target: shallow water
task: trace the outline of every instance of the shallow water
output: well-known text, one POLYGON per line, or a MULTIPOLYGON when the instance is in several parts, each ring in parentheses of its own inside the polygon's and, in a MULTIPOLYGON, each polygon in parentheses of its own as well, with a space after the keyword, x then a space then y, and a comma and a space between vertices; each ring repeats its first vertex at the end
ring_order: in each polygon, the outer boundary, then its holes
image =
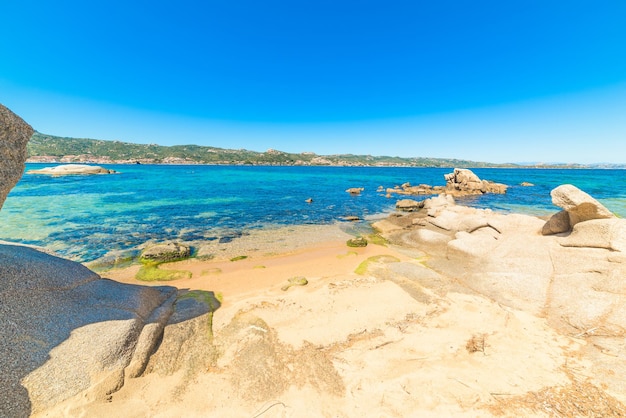
MULTIPOLYGON (((380 186, 392 187, 403 183, 441 185, 445 183, 443 176, 453 170, 446 168, 298 167, 107 165, 121 173, 112 175, 54 177, 26 174, 11 192, 0 212, 0 239, 43 246, 78 261, 90 261, 106 255, 108 251, 133 248, 148 241, 178 240, 189 241, 228 239, 248 230, 286 225, 335 223, 350 215, 364 218, 393 210, 397 197, 389 199, 375 190, 380 186), (353 197, 344 191, 351 187, 365 187, 361 195, 353 197), (312 197, 313 203, 304 202, 312 197)), ((490 169, 474 169, 479 177, 509 185, 508 194, 459 199, 459 203, 508 212, 518 212, 542 216, 560 210, 552 205, 549 192, 560 184, 571 183, 591 194, 620 216, 626 216, 626 170, 490 169), (535 187, 523 187, 518 184, 525 181, 533 183, 535 187)), ((27 170, 45 167, 50 164, 27 164, 27 170)))

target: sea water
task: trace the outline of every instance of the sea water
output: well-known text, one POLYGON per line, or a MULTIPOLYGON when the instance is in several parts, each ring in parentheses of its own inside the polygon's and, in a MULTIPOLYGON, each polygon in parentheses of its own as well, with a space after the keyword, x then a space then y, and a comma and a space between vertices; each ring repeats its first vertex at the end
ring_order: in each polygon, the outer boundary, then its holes
MULTIPOLYGON (((384 192, 377 191, 381 185, 384 189, 405 183, 439 185, 445 184, 444 174, 451 172, 450 168, 308 167, 125 165, 108 165, 120 173, 111 175, 71 176, 52 177, 47 175, 25 174, 9 195, 0 213, 0 239, 46 247, 66 257, 83 262, 100 258, 110 251, 132 249, 146 242, 173 240, 191 242, 235 237, 251 229, 304 224, 327 224, 342 221, 347 215, 367 219, 393 211, 397 200, 405 197, 397 195, 387 198, 384 192), (345 192, 351 187, 364 187, 363 192, 355 197, 345 192)), ((626 216, 626 170, 509 169, 473 169, 480 178, 510 185, 505 195, 487 195, 457 199, 462 204, 505 212, 514 212, 545 216, 560 210, 551 204, 550 190, 561 184, 573 184, 590 194, 620 216, 626 216), (522 182, 534 183, 532 187, 521 186, 522 182)), ((27 164, 26 171, 45 167, 51 164, 27 164)))

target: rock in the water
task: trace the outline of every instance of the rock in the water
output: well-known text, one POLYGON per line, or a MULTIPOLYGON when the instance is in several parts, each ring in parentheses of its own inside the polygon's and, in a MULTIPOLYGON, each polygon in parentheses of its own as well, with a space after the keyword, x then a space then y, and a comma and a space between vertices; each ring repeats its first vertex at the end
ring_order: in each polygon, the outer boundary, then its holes
POLYGON ((444 193, 455 196, 459 196, 478 195, 488 193, 504 194, 508 190, 506 185, 486 180, 481 180, 472 170, 455 168, 453 172, 445 175, 446 186, 433 186, 422 184, 416 186, 412 186, 408 182, 394 188, 387 188, 387 195, 389 196, 394 193, 405 195, 425 195, 442 194, 444 193))
POLYGON ((346 190, 346 192, 352 195, 358 195, 365 189, 363 188, 350 188, 346 190))
POLYGON ((33 128, 7 108, 0 104, 0 155, 1 159, 0 170, 0 208, 9 192, 20 179, 24 171, 24 163, 27 157, 26 146, 34 131, 33 128))
POLYGON ((569 215, 571 228, 578 223, 594 219, 600 219, 615 218, 614 214, 595 199, 583 191, 570 184, 566 184, 557 187, 551 191, 552 203, 565 210, 569 215))
POLYGON ((163 243, 150 246, 143 251, 141 255, 141 259, 146 260, 160 262, 166 262, 179 260, 187 258, 190 256, 190 246, 178 243, 171 242, 167 243, 163 243))
POLYGON ((453 172, 446 175, 444 177, 447 183, 446 186, 446 192, 458 195, 465 195, 491 193, 502 194, 506 193, 507 187, 506 185, 480 179, 475 173, 468 169, 463 169, 455 168, 453 172))
POLYGON ((37 170, 29 170, 27 174, 46 174, 55 176, 68 175, 80 175, 103 174, 113 174, 117 171, 96 166, 81 164, 68 164, 66 165, 61 165, 53 167, 48 167, 37 170))

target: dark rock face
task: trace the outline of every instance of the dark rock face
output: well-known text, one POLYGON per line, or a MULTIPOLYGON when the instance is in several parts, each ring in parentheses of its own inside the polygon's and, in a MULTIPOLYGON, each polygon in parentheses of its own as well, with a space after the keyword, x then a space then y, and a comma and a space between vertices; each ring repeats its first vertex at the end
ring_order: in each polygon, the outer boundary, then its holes
POLYGON ((0 208, 5 200, 7 195, 21 177, 24 170, 24 163, 27 157, 26 144, 34 132, 33 128, 7 108, 0 103, 0 208))

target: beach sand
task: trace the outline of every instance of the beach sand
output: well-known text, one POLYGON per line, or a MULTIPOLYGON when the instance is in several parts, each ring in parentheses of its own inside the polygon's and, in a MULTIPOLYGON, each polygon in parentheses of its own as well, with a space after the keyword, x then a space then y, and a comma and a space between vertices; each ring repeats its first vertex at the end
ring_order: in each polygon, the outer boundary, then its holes
MULTIPOLYGON (((615 401, 580 379, 592 373, 579 352, 586 341, 558 334, 541 318, 502 305, 455 284, 451 278, 445 286, 433 279, 431 287, 403 281, 388 268, 390 260, 423 269, 424 253, 402 247, 371 244, 363 248, 349 248, 345 241, 351 237, 336 226, 291 228, 259 238, 253 234, 223 245, 214 259, 204 261, 193 259, 170 264, 166 267, 193 273, 190 279, 147 284, 214 291, 223 302, 213 317, 213 343, 218 353, 211 368, 189 368, 168 376, 155 373, 127 380, 123 388, 105 400, 71 399, 38 416, 143 417, 296 417, 567 416, 551 410, 555 402, 543 402, 547 393, 567 410, 567 399, 588 399, 593 402, 615 401), (304 276, 309 284, 282 290, 291 277, 304 276), (236 262, 229 259, 243 254, 249 257, 236 262)), ((105 272, 101 275, 125 283, 139 283, 134 278, 138 266, 105 272)))

